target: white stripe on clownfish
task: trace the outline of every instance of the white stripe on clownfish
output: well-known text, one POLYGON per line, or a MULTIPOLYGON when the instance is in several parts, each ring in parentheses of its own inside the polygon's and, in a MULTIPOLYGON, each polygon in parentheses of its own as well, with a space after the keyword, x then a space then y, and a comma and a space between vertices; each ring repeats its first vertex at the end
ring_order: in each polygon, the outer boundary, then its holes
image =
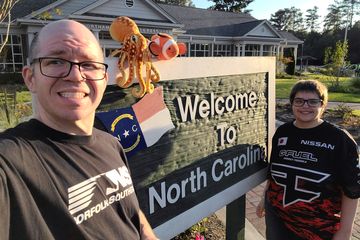
POLYGON ((166 50, 172 45, 176 45, 176 42, 172 39, 168 39, 170 40, 167 40, 163 46, 162 51, 162 53, 166 59, 170 59, 170 57, 168 55, 166 50))

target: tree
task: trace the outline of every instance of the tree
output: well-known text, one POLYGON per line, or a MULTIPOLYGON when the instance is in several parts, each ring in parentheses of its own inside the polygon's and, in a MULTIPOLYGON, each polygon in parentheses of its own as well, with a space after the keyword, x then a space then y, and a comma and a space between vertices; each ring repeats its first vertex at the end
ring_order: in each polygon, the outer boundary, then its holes
POLYGON ((302 14, 301 10, 299 8, 291 7, 292 8, 287 8, 278 10, 278 11, 271 15, 271 17, 270 21, 276 28, 280 30, 291 31, 302 31, 304 30, 302 14))
POLYGON ((247 13, 251 11, 252 10, 245 10, 245 9, 250 3, 254 1, 255 0, 212 0, 212 3, 213 1, 215 5, 211 6, 210 9, 222 11, 233 12, 238 12, 247 13))
POLYGON ((353 25, 353 21, 354 15, 355 15, 359 14, 360 2, 360 0, 342 0, 339 4, 341 7, 343 11, 344 16, 346 16, 347 21, 347 25, 350 29, 353 25))
POLYGON ((343 42, 344 41, 337 41, 334 50, 330 47, 325 49, 325 57, 328 59, 324 59, 324 62, 327 61, 332 69, 333 74, 337 77, 336 80, 335 87, 340 85, 339 84, 339 78, 341 74, 341 69, 345 66, 347 57, 348 55, 348 45, 347 41, 343 42))
POLYGON ((360 21, 358 21, 354 23, 352 28, 350 29, 349 30, 348 38, 349 44, 349 61, 352 63, 359 64, 360 62, 360 21))
POLYGON ((270 21, 273 26, 279 30, 285 30, 286 27, 287 29, 288 21, 288 17, 286 12, 285 9, 280 9, 273 14, 271 14, 271 17, 269 21, 270 21))
POLYGON ((318 15, 318 7, 316 6, 313 7, 315 8, 309 9, 306 11, 307 13, 305 20, 307 28, 310 29, 310 32, 313 32, 317 30, 318 28, 318 21, 320 17, 320 15, 318 15))
POLYGON ((193 7, 195 6, 192 1, 193 0, 156 0, 156 2, 161 3, 169 4, 174 5, 185 6, 189 6, 193 7))
POLYGON ((327 31, 335 31, 341 29, 345 25, 346 21, 343 20, 344 16, 344 11, 342 5, 335 1, 335 4, 330 4, 328 8, 329 13, 326 16, 324 20, 324 30, 327 31))
POLYGON ((3 39, 3 41, 0 46, 0 53, 1 53, 7 42, 10 29, 11 21, 11 11, 12 9, 19 0, 4 0, 2 3, 0 11, 0 23, 3 23, 7 18, 8 22, 7 25, 7 29, 5 37, 5 39, 3 39))
POLYGON ((290 25, 288 29, 287 30, 293 31, 295 32, 300 31, 298 32, 304 31, 304 26, 303 22, 304 22, 301 10, 298 8, 292 7, 287 11, 289 11, 290 19, 290 25))

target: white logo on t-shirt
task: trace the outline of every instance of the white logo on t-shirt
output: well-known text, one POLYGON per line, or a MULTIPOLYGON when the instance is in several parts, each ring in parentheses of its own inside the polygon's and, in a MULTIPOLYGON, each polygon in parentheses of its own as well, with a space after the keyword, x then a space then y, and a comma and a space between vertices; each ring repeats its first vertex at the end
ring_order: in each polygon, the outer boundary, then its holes
POLYGON ((126 166, 111 170, 93 177, 80 183, 68 188, 68 209, 70 213, 74 218, 77 224, 80 224, 84 221, 88 220, 96 214, 102 211, 112 204, 125 198, 129 196, 134 193, 134 189, 132 183, 130 175, 126 166), (97 188, 101 188, 98 183, 99 179, 105 177, 107 183, 111 182, 114 186, 109 186, 104 189, 107 198, 102 201, 92 205, 94 194, 94 190, 97 188), (119 191, 121 186, 122 191, 119 191))

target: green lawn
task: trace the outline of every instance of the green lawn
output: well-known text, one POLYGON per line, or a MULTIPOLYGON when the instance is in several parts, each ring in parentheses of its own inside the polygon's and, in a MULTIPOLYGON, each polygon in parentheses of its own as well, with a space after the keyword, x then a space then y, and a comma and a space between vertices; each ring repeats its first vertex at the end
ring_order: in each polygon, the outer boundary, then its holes
MULTIPOLYGON (((298 79, 277 79, 276 82, 276 97, 279 98, 288 98, 290 93, 291 88, 293 85, 298 79)), ((360 103, 360 91, 353 93, 343 93, 333 92, 329 91, 329 101, 348 102, 360 103)), ((328 78, 322 78, 317 77, 319 81, 323 82, 323 83, 329 87, 336 81, 328 78)), ((350 81, 346 78, 340 78, 340 85, 346 88, 350 88, 350 85, 349 87, 350 81)))

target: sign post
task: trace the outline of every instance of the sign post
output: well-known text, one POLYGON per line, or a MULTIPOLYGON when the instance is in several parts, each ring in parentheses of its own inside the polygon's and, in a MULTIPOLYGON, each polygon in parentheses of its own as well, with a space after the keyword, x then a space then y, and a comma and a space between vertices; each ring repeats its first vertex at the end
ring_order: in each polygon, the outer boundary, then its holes
POLYGON ((245 238, 245 200, 245 195, 244 195, 239 198, 235 200, 231 203, 226 206, 226 239, 229 240, 244 240, 245 238))

